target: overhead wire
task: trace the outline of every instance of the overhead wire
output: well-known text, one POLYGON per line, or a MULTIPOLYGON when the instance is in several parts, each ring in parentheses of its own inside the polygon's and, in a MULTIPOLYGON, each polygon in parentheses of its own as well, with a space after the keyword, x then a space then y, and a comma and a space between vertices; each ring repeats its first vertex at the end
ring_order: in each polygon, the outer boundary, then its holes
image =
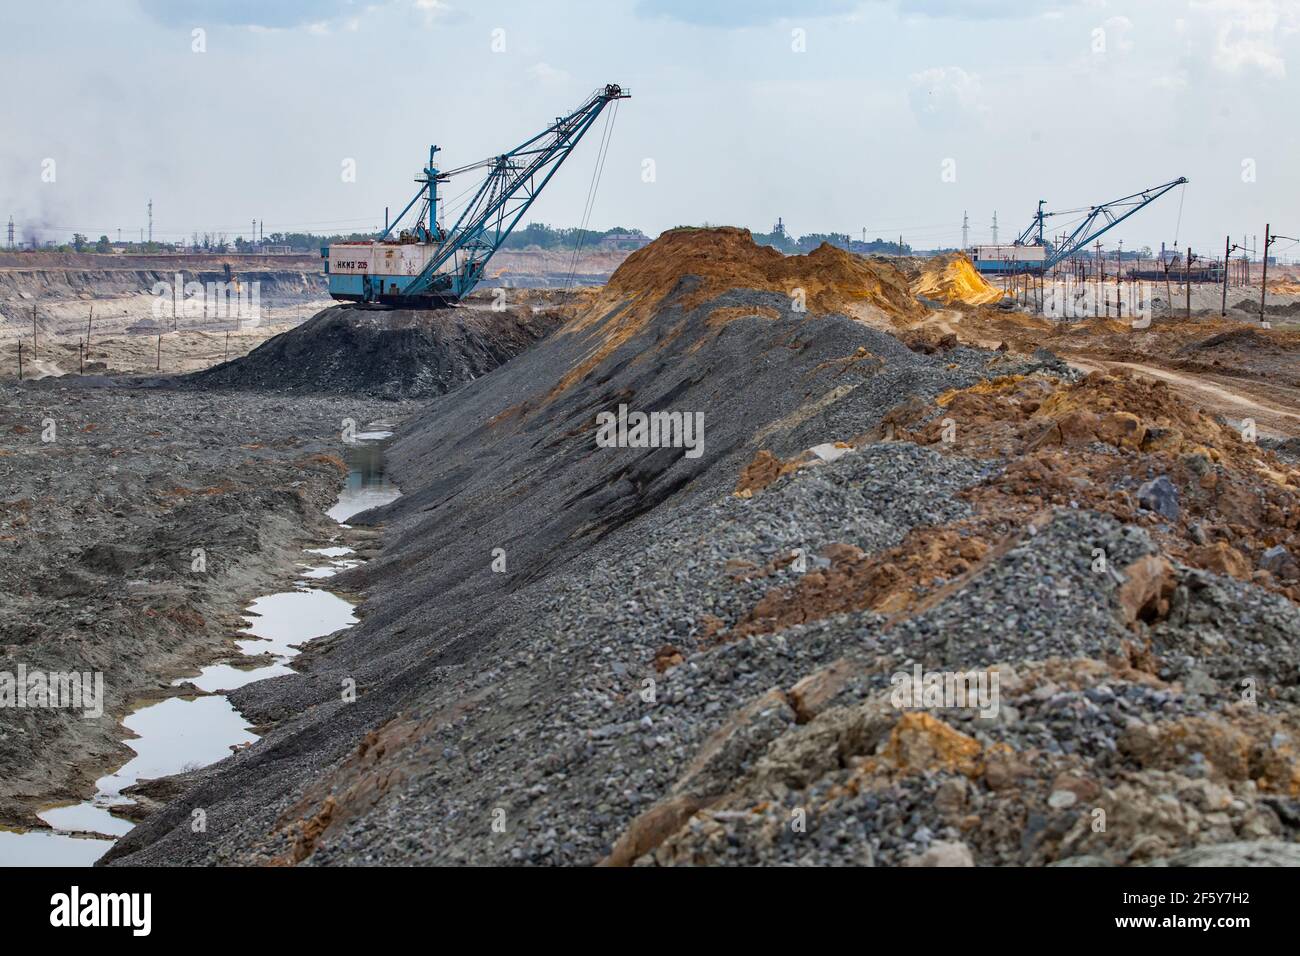
POLYGON ((574 278, 581 250, 584 244, 587 229, 594 206, 595 196, 599 185, 612 136, 613 127, 617 115, 619 103, 615 100, 606 121, 598 151, 596 163, 584 208, 583 216, 578 230, 568 273, 565 280, 564 292, 567 296, 574 278))
POLYGON ((1174 238, 1174 247, 1177 248, 1179 235, 1181 227, 1181 220, 1183 212, 1183 205, 1185 197, 1186 184, 1183 184, 1180 189, 1180 198, 1174 238))

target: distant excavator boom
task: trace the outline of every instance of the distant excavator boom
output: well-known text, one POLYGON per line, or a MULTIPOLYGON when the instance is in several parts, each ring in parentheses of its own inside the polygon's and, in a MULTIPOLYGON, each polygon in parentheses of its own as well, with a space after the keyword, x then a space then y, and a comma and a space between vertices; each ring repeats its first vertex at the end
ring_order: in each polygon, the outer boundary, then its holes
POLYGON ((1039 200, 1038 210, 1029 227, 1017 238, 1015 245, 1023 246, 1028 245, 1047 246, 1045 235, 1045 220, 1050 217, 1072 214, 1084 214, 1073 230, 1045 258, 1041 268, 1045 271, 1089 245, 1105 233, 1176 187, 1189 182, 1184 176, 1175 180, 1102 204, 1081 209, 1044 212, 1045 200, 1039 200))
POLYGON ((498 250, 547 183, 607 106, 631 95, 614 83, 595 91, 584 104, 509 152, 450 170, 439 170, 434 162, 440 147, 430 146, 429 160, 416 179, 421 188, 374 243, 339 243, 324 249, 331 296, 336 299, 421 307, 454 303, 465 297, 482 280, 488 260, 498 250), (476 169, 488 172, 449 230, 438 223, 439 184, 476 169), (390 236, 418 203, 420 207, 410 228, 402 229, 395 240, 390 236))

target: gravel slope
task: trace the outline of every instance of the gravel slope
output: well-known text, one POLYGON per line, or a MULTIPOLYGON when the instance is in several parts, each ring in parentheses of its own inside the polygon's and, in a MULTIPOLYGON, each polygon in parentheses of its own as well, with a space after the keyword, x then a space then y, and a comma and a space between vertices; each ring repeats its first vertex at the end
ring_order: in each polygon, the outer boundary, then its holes
POLYGON ((976 516, 970 493, 1000 478, 1008 464, 998 457, 887 440, 888 414, 1003 375, 1075 379, 1047 352, 1028 359, 964 348, 913 353, 892 336, 837 314, 793 314, 783 294, 734 289, 684 307, 696 285, 688 273, 632 334, 621 334, 619 305, 597 321, 566 327, 495 371, 432 403, 401 430, 389 460, 404 497, 361 520, 385 524, 385 551, 339 583, 367 593, 362 624, 314 644, 297 660, 303 673, 242 688, 234 701, 251 720, 277 726, 259 745, 185 779, 186 793, 119 843, 105 861, 124 864, 627 863, 1177 863, 1191 846, 1292 864, 1300 812, 1293 793, 1300 615, 1292 601, 1252 584, 1171 562, 1152 569, 1160 548, 1147 528, 1075 505, 1045 502, 1033 519, 1007 515, 990 546, 950 575, 939 552, 918 581, 925 597, 900 609, 810 610, 798 623, 776 625, 752 614, 765 598, 832 581, 846 550, 884 556, 938 527, 963 536, 976 516), (957 707, 902 712, 890 702, 891 676, 919 662, 927 669, 996 671, 1003 693, 996 716, 957 707), (618 406, 705 412, 705 451, 596 447, 595 415, 618 406), (760 449, 790 461, 814 446, 850 439, 855 447, 828 464, 806 462, 750 496, 732 493, 760 449), (194 807, 207 810, 208 832, 194 835, 187 825, 194 807), (1238 690, 1249 677, 1261 692, 1247 703, 1238 690), (360 689, 354 704, 338 693, 349 679, 360 689))
POLYGON ((394 400, 438 396, 488 372, 533 345, 559 324, 558 314, 533 311, 528 305, 507 311, 465 307, 432 311, 371 309, 342 304, 324 310, 301 325, 266 341, 247 355, 186 377, 190 384, 207 389, 228 387, 277 390, 281 392, 355 394, 394 400))

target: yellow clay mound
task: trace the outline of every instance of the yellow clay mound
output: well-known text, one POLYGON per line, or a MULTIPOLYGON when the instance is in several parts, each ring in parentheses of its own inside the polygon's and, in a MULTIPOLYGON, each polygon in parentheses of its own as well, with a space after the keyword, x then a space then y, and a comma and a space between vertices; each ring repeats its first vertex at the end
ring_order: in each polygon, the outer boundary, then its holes
POLYGON ((949 305, 962 304, 974 306, 992 304, 1004 298, 1004 292, 992 285, 977 271, 969 258, 964 253, 954 253, 927 260, 911 283, 911 290, 915 295, 939 301, 949 305))

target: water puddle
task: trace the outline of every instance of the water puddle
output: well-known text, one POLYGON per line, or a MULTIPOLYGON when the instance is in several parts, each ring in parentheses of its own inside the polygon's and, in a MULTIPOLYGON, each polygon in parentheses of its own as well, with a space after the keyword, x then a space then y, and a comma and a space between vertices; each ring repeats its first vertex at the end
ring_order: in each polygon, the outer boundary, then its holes
POLYGON ((36 867, 41 866, 91 866, 113 845, 111 840, 85 838, 58 833, 48 833, 32 831, 13 831, 0 829, 0 866, 36 867))
POLYGON ((354 550, 348 547, 324 547, 326 548, 306 549, 304 553, 318 555, 326 557, 336 558, 345 555, 354 553, 354 550))
POLYGON ((392 431, 374 431, 356 434, 357 443, 345 447, 344 458, 349 470, 345 489, 338 502, 327 512, 330 517, 342 523, 361 512, 390 502, 400 495, 400 491, 388 480, 385 469, 384 454, 387 439, 392 435, 392 431))
MULTIPOLYGON (((96 795, 90 801, 50 808, 37 814, 53 831, 16 831, 0 828, 0 866, 89 866, 101 857, 117 838, 130 831, 134 824, 112 815, 110 809, 132 803, 121 791, 143 780, 167 776, 213 764, 258 739, 226 696, 215 692, 233 690, 255 681, 292 673, 288 663, 302 644, 355 624, 354 605, 335 594, 309 584, 363 563, 348 546, 328 545, 303 551, 328 561, 305 559, 295 589, 256 598, 245 611, 247 637, 236 642, 250 666, 229 662, 205 666, 197 677, 178 680, 177 685, 188 682, 211 696, 175 697, 137 709, 122 722, 137 736, 124 742, 136 755, 118 770, 96 781, 96 795)), ((397 498, 401 493, 385 475, 384 449, 392 433, 380 422, 343 449, 349 472, 338 501, 327 513, 342 525, 349 517, 397 498)))

